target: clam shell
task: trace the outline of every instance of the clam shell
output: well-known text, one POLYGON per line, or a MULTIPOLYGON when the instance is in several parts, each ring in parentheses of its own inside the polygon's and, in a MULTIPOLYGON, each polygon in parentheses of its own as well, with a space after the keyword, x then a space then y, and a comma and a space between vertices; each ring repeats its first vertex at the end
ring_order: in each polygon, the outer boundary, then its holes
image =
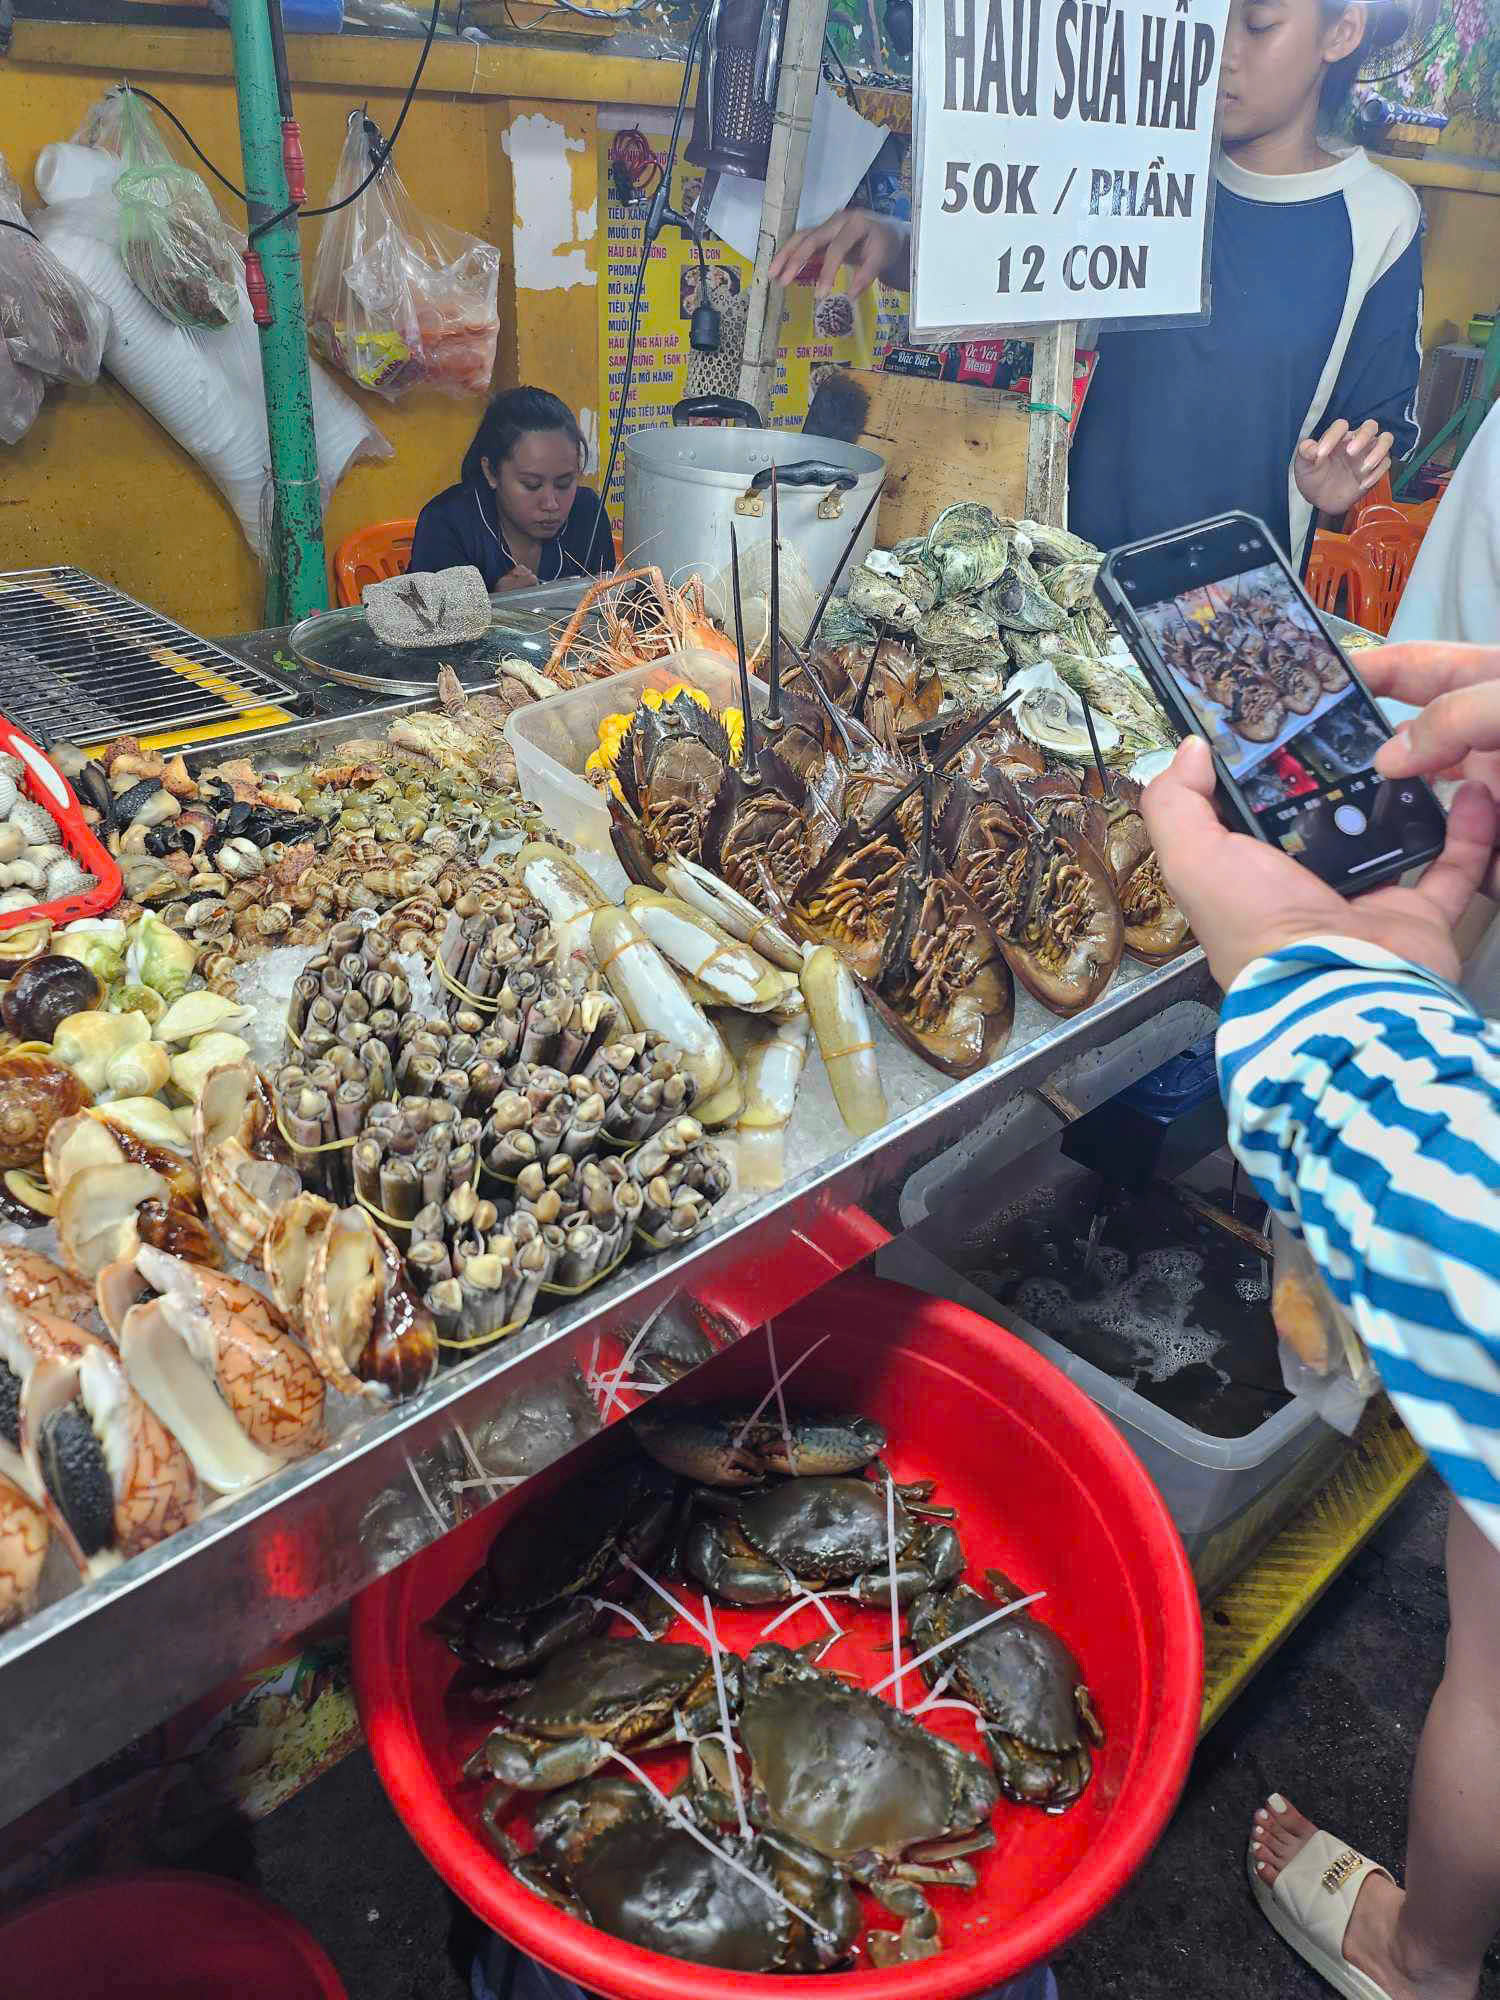
POLYGON ((197 1481, 191 1463, 177 1441, 131 1387, 115 1352, 98 1342, 74 1360, 48 1358, 37 1362, 23 1392, 21 1407, 21 1446, 30 1476, 46 1495, 44 1506, 57 1533, 85 1577, 96 1577, 192 1521, 199 1511, 197 1481), (47 1487, 42 1468, 41 1441, 46 1418, 75 1400, 85 1411, 102 1450, 113 1494, 113 1518, 108 1545, 87 1556, 55 1495, 47 1487))

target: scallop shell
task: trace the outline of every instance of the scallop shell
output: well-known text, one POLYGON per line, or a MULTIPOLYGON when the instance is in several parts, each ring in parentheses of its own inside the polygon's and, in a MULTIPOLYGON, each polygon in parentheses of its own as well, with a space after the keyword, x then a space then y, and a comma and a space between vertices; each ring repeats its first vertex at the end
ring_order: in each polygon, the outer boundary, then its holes
POLYGON ((410 1287, 399 1251, 363 1208, 337 1210, 319 1239, 308 1276, 305 1336, 315 1365, 326 1381, 346 1393, 381 1401, 417 1393, 436 1371, 438 1352, 435 1323, 410 1287))
POLYGON ((199 1507, 196 1475, 183 1448, 130 1385, 117 1356, 101 1342, 71 1361, 50 1358, 38 1361, 23 1392, 21 1406, 21 1445, 29 1472, 46 1494, 44 1504, 53 1526, 83 1575, 94 1578, 196 1519, 199 1507), (106 1544, 92 1554, 85 1553, 63 1507, 43 1477, 44 1435, 47 1419, 74 1401, 88 1417, 108 1470, 113 1496, 113 1518, 106 1544))
POLYGON ((278 1207, 301 1191, 296 1171, 282 1163, 255 1158, 237 1138, 221 1141, 204 1156, 201 1166, 201 1197, 208 1216, 234 1256, 246 1262, 258 1257, 278 1207))

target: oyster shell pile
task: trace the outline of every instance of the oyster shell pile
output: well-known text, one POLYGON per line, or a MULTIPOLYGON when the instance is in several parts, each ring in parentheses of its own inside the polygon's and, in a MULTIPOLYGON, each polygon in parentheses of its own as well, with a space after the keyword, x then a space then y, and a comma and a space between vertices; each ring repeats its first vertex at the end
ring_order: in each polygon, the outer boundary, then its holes
POLYGON ((1051 755, 1081 766, 1092 758, 1080 707, 1060 701, 1066 689, 1090 703, 1106 759, 1124 766, 1136 756, 1173 745, 1174 735, 1147 684, 1113 641, 1111 622, 1093 593, 1100 552, 1075 536, 1031 521, 1003 519, 981 504, 965 501, 945 509, 925 536, 872 552, 853 574, 848 597, 824 625, 824 658, 831 649, 869 653, 877 634, 899 635, 941 679, 945 706, 957 715, 986 708, 1023 670, 1048 669, 1049 700, 1027 700, 1016 718, 1021 734, 1051 755))

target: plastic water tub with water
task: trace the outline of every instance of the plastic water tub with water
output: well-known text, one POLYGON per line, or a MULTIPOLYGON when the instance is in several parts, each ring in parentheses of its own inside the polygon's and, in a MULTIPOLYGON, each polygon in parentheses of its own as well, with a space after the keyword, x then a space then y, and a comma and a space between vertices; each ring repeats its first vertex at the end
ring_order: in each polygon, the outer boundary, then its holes
MULTIPOLYGON (((1324 1482, 1346 1449, 1347 1440, 1295 1395, 1248 1434, 1233 1438, 1214 1437, 1160 1408, 987 1294, 966 1275, 977 1236, 996 1218, 1048 1194, 1058 1202, 1092 1175, 1062 1158, 1055 1137, 1017 1156, 1009 1133, 992 1131, 991 1137, 954 1147, 907 1180, 900 1201, 901 1236, 877 1255, 878 1272, 1003 1324, 1062 1372, 1118 1427, 1156 1484, 1184 1541, 1202 1599, 1208 1601, 1248 1564, 1286 1519, 1324 1482)), ((1006 1238, 993 1235, 982 1255, 988 1263, 1006 1238)))

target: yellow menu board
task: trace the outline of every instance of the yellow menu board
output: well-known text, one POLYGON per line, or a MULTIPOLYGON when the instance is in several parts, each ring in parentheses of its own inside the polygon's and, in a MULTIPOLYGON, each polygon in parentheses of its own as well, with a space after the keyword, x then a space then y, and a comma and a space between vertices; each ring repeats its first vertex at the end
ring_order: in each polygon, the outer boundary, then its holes
MULTIPOLYGON (((642 247, 646 207, 660 180, 667 130, 636 127, 601 134, 601 186, 609 191, 599 286, 601 465, 607 460, 624 369, 634 284, 642 247), (627 184, 633 197, 628 204, 617 198, 627 184)), ((686 394, 690 318, 699 301, 701 280, 696 249, 680 230, 668 225, 651 248, 643 291, 631 391, 624 414, 624 433, 670 426, 672 407, 686 394)), ((821 374, 835 367, 870 367, 880 350, 877 301, 872 291, 856 302, 837 296, 816 303, 810 287, 794 286, 785 295, 782 336, 770 422, 773 428, 800 430, 821 374)), ((722 311, 751 283, 752 265, 715 237, 704 237, 710 301, 722 311)), ((702 177, 698 169, 678 162, 669 205, 685 214, 696 204, 702 177)), ((605 501, 618 532, 623 492, 623 457, 605 501)))

